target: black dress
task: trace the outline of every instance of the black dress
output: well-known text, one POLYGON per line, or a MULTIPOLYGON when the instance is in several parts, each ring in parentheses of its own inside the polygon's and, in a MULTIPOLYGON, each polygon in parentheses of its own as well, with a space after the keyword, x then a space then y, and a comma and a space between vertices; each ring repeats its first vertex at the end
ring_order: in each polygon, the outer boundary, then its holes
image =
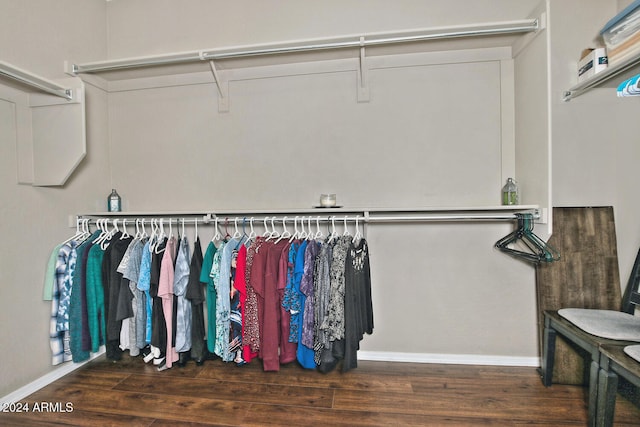
POLYGON ((370 335, 373 331, 373 312, 371 294, 371 284, 368 246, 365 239, 361 239, 357 246, 352 243, 347 252, 345 271, 345 340, 344 358, 342 368, 343 373, 357 367, 357 352, 359 348, 359 344, 365 333, 370 335))
POLYGON ((198 362, 203 361, 206 357, 206 344, 205 339, 206 335, 204 317, 204 309, 203 304, 205 300, 204 291, 204 284, 200 282, 200 278, 203 261, 203 256, 199 237, 194 244, 194 249, 190 265, 190 272, 185 295, 186 298, 191 301, 192 307, 191 338, 191 344, 190 357, 198 362))
POLYGON ((161 263, 167 240, 166 238, 159 242, 152 255, 150 277, 150 295, 152 298, 152 328, 151 345, 160 349, 161 357, 165 356, 167 340, 167 331, 162 304, 162 298, 158 296, 159 281, 160 275, 161 263))
POLYGON ((103 281, 105 301, 106 325, 106 354, 108 359, 113 360, 120 360, 122 356, 122 351, 119 346, 120 340, 120 333, 122 325, 122 319, 118 319, 118 303, 120 296, 120 292, 123 286, 122 282, 126 280, 128 282, 117 269, 132 239, 131 237, 124 239, 120 239, 122 233, 118 232, 111 239, 103 257, 103 281))

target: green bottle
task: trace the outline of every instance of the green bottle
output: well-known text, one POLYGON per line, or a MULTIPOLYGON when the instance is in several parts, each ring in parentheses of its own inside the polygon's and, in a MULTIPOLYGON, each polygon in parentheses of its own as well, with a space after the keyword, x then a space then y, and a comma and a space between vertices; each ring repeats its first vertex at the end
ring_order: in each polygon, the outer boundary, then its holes
POLYGON ((518 198, 518 188, 513 178, 508 178, 506 183, 502 190, 502 205, 518 205, 519 201, 518 198))

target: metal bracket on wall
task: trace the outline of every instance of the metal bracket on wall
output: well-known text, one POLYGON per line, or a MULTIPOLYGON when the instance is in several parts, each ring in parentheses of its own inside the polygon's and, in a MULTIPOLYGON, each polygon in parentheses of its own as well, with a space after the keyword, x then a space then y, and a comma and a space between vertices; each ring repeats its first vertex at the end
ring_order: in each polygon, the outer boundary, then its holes
POLYGON ((365 38, 360 36, 360 54, 358 66, 357 79, 357 98, 358 102, 370 102, 370 94, 368 78, 368 73, 369 71, 366 57, 365 46, 365 38))
POLYGON ((222 75, 217 69, 213 60, 209 60, 210 67, 213 74, 218 91, 219 96, 218 99, 218 112, 229 112, 229 82, 222 75))

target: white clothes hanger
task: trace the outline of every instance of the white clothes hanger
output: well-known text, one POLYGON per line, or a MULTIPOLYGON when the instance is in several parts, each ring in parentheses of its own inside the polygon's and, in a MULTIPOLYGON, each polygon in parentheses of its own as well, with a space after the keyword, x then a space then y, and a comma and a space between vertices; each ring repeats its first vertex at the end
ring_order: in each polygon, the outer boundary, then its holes
POLYGON ((320 221, 320 216, 317 216, 316 221, 316 232, 314 238, 316 239, 320 239, 324 237, 324 235, 322 231, 319 223, 320 221))
POLYGON ((79 239, 86 240, 91 234, 89 228, 89 223, 90 219, 85 218, 80 221, 80 230, 79 239))
POLYGON ((356 232, 352 240, 353 244, 357 244, 362 237, 362 235, 358 226, 358 224, 359 216, 356 216, 355 219, 355 226, 356 232))
POLYGON ((307 230, 308 228, 307 240, 310 240, 315 238, 315 233, 313 233, 312 228, 312 218, 310 215, 307 219, 307 226, 308 224, 307 230))
POLYGON ((162 217, 159 221, 160 225, 159 226, 159 233, 156 244, 154 250, 155 253, 158 254, 164 252, 165 248, 159 249, 160 243, 167 237, 164 230, 164 220, 162 217))
POLYGON ((263 217, 263 222, 265 231, 262 236, 266 238, 268 238, 271 233, 270 232, 268 226, 268 222, 267 224, 268 219, 266 216, 264 219, 263 217))
POLYGON ((126 223, 127 219, 123 219, 123 232, 120 238, 120 240, 123 240, 128 238, 131 237, 127 230, 126 225, 126 223))
POLYGON ((305 219, 304 216, 302 216, 300 222, 300 228, 301 226, 299 237, 301 239, 306 239, 307 235, 304 224, 305 219))
POLYGON ((148 235, 146 231, 145 225, 145 221, 146 221, 143 217, 141 220, 141 229, 142 231, 141 238, 145 238, 149 236, 148 235))
POLYGON ((96 221, 96 225, 97 227, 101 232, 93 241, 92 243, 97 244, 99 244, 102 240, 106 232, 104 223, 105 219, 99 219, 97 220, 96 221))
POLYGON ((222 237, 220 234, 218 224, 218 218, 217 216, 215 217, 214 228, 215 233, 214 236, 212 238, 212 242, 219 241, 223 238, 222 237))
POLYGON ((196 217, 194 220, 195 228, 195 230, 194 241, 198 240, 198 220, 196 217))
POLYGON ((344 226, 343 236, 349 236, 350 234, 349 229, 348 231, 347 221, 347 217, 345 214, 343 221, 343 228, 344 226))
POLYGON ((275 243, 277 243, 282 240, 282 239, 291 237, 292 235, 288 230, 286 226, 286 222, 287 218, 285 215, 282 220, 283 230, 283 231, 278 238, 275 243))
POLYGON ((234 220, 234 228, 235 230, 233 235, 232 236, 233 239, 239 239, 242 237, 242 233, 239 231, 238 226, 238 217, 235 217, 234 220))
POLYGON ((248 238, 248 240, 253 240, 257 235, 254 229, 253 223, 254 221, 254 217, 251 217, 250 220, 250 232, 248 238))
POLYGON ((272 230, 267 239, 268 240, 279 237, 280 234, 277 229, 274 222, 276 217, 274 216, 273 216, 270 221, 272 230))
POLYGON ((81 237, 85 235, 84 226, 84 219, 77 218, 76 221, 76 233, 61 243, 60 245, 63 245, 75 240, 79 240, 81 237))
POLYGON ((158 219, 154 218, 152 219, 151 220, 151 226, 152 228, 150 240, 150 244, 149 248, 151 253, 155 253, 155 249, 159 242, 159 232, 160 232, 158 219))
POLYGON ((138 219, 137 217, 135 220, 135 230, 134 239, 141 239, 140 221, 139 217, 138 219))
POLYGON ((76 235, 73 239, 69 239, 69 240, 64 243, 66 243, 71 240, 76 240, 78 243, 83 242, 91 236, 91 234, 89 230, 89 219, 83 219, 78 223, 77 224, 76 235), (78 229, 78 225, 79 223, 79 227, 78 229))
POLYGON ((331 233, 328 240, 330 242, 334 240, 337 236, 337 232, 335 226, 335 216, 332 216, 331 219, 331 224, 332 228, 331 233))
MULTIPOLYGON (((112 222, 114 227, 104 235, 104 236, 100 243, 100 246, 103 251, 107 249, 111 241, 111 239, 115 234, 115 233, 119 231, 117 224, 118 223, 118 219, 114 219, 112 222)), ((109 225, 108 224, 108 219, 105 219, 105 226, 109 225)))
POLYGON ((290 241, 291 242, 294 240, 299 238, 300 234, 300 232, 298 228, 298 216, 295 216, 294 221, 294 234, 291 236, 290 241))

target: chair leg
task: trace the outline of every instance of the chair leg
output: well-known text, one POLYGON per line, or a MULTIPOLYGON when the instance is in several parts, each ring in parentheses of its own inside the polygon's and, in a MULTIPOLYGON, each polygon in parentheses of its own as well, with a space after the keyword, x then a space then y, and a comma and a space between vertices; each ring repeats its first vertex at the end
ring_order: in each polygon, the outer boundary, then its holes
POLYGON ((588 426, 596 426, 597 424, 596 420, 597 414, 598 399, 600 391, 599 387, 599 383, 600 379, 599 377, 600 367, 598 361, 592 359, 590 366, 590 373, 588 385, 589 394, 588 397, 588 426))
POLYGON ((552 381, 554 365, 556 341, 556 331, 550 327, 547 320, 545 324, 543 339, 543 355, 541 363, 541 374, 543 385, 547 387, 552 386, 552 381))
POLYGON ((598 393, 597 398, 596 421, 595 425, 599 427, 608 427, 613 426, 614 413, 618 382, 618 375, 604 369, 599 369, 598 378, 598 393))

